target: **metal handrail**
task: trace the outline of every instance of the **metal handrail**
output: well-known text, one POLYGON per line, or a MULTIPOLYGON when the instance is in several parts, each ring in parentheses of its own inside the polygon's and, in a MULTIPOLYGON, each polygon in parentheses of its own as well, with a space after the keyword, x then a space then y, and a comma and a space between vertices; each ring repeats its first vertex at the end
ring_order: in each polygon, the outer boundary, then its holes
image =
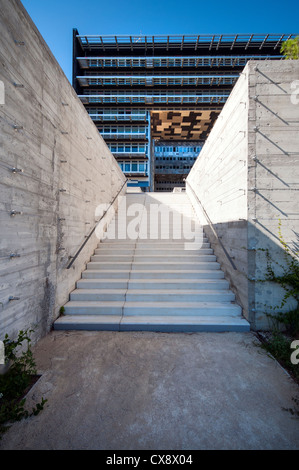
POLYGON ((111 202, 109 206, 105 211, 101 217, 96 223, 94 227, 81 245, 77 252, 76 252, 75 256, 71 257, 72 259, 70 263, 68 265, 66 269, 70 269, 76 259, 90 238, 95 231, 99 223, 107 213, 110 208, 114 203, 116 199, 119 195, 122 190, 127 183, 128 179, 126 179, 122 186, 115 197, 114 198, 111 202))
POLYGON ((217 233, 214 227, 212 222, 207 213, 198 197, 188 181, 186 179, 186 183, 191 190, 193 194, 197 200, 208 222, 210 227, 216 238, 223 250, 227 258, 235 271, 237 268, 228 252, 227 251, 217 233))

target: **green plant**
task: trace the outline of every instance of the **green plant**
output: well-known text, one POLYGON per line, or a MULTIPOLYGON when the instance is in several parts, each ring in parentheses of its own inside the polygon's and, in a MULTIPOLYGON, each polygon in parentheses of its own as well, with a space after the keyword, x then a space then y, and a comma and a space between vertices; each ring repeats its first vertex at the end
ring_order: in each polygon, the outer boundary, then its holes
POLYGON ((284 55, 286 59, 289 59, 294 60, 299 59, 299 36, 297 36, 293 39, 289 39, 282 44, 280 51, 284 55))
MULTIPOLYGON (((284 252, 284 265, 281 264, 272 257, 268 249, 260 249, 260 251, 265 252, 267 261, 265 278, 258 281, 261 282, 272 282, 278 284, 283 288, 284 294, 280 303, 274 307, 270 307, 271 313, 269 311, 265 313, 272 322, 272 331, 268 334, 266 339, 259 335, 262 342, 262 348, 269 352, 284 367, 291 373, 297 382, 299 382, 299 368, 298 364, 293 364, 291 360, 291 346, 293 339, 297 337, 299 333, 299 260, 298 251, 291 250, 283 238, 281 228, 281 221, 279 220, 278 228, 279 240, 284 252), (287 302, 291 297, 294 300, 296 305, 288 310, 285 309, 287 302), (282 332, 281 326, 285 326, 282 332)), ((297 414, 295 409, 294 414, 297 414)))
POLYGON ((291 251, 289 247, 282 236, 281 226, 281 222, 279 219, 278 232, 280 242, 284 250, 284 256, 285 264, 281 265, 277 261, 273 260, 268 250, 260 250, 266 252, 267 264, 267 271, 266 276, 263 282, 267 281, 277 283, 284 289, 285 293, 280 304, 271 308, 276 314, 267 313, 268 317, 279 324, 283 324, 292 335, 297 335, 299 332, 299 255, 298 251, 291 251), (296 300, 296 307, 285 312, 281 311, 285 306, 289 298, 296 300), (274 265, 278 266, 282 274, 279 275, 275 273, 274 265))
POLYGON ((23 396, 28 388, 32 384, 32 380, 36 373, 36 366, 31 349, 31 342, 30 335, 34 330, 27 330, 25 331, 20 331, 16 340, 10 340, 7 333, 3 342, 5 350, 5 360, 8 370, 0 376, 0 435, 8 429, 7 423, 20 420, 38 414, 43 408, 46 401, 43 397, 41 402, 35 405, 30 413, 24 408, 26 400, 23 396), (22 343, 26 342, 25 347, 22 343), (22 351, 18 351, 21 347, 22 351))

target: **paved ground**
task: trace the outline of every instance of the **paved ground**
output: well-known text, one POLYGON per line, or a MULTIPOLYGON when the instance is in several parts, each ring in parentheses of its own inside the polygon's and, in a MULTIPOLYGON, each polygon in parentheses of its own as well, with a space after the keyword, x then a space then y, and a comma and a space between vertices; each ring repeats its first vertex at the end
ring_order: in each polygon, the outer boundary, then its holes
POLYGON ((257 341, 253 333, 206 333, 180 334, 129 332, 58 332, 50 334, 38 343, 34 350, 39 370, 42 376, 29 393, 27 400, 39 401, 43 395, 48 399, 45 409, 40 415, 13 425, 0 443, 0 449, 49 449, 162 450, 229 449, 299 449, 299 420, 281 408, 295 406, 291 398, 299 394, 298 387, 278 364, 256 345, 257 341))

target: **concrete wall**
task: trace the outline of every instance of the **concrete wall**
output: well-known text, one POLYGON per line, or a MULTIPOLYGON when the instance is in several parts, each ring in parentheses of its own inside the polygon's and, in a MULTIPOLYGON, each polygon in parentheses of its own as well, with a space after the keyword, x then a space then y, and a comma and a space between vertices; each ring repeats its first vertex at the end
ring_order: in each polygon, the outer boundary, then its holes
MULTIPOLYGON (((237 269, 233 269, 207 222, 203 217, 203 223, 214 244, 215 251, 243 309, 244 314, 254 329, 263 329, 269 326, 265 312, 279 303, 284 292, 275 284, 255 282, 255 280, 263 279, 266 273, 266 259, 264 249, 268 249, 275 260, 285 266, 284 251, 279 241, 278 224, 281 219, 282 234, 289 247, 298 250, 299 216, 298 180, 299 172, 299 105, 298 101, 299 77, 299 61, 271 61, 248 63, 235 86, 206 143, 187 180, 187 190, 193 199, 197 195, 211 220, 214 228, 233 260, 237 269)), ((275 267, 278 273, 281 268, 275 267)))
POLYGON ((187 179, 186 189, 192 201, 196 204, 191 188, 200 200, 229 256, 227 257, 203 213, 201 218, 206 232, 223 270, 231 284, 231 288, 235 293, 240 304, 244 307, 246 316, 246 307, 248 302, 247 259, 247 173, 248 147, 247 137, 248 119, 248 69, 240 77, 216 122, 210 135, 192 169, 187 179))
POLYGON ((99 204, 111 202, 126 180, 118 165, 55 59, 19 0, 0 0, 0 29, 1 33, 0 58, 0 79, 5 85, 5 104, 0 106, 1 143, 0 148, 0 217, 1 229, 0 252, 0 339, 7 333, 13 337, 20 329, 34 327, 36 340, 47 332, 58 315, 60 307, 68 300, 68 296, 98 243, 98 239, 93 235, 70 270, 65 268, 95 224, 95 209, 99 204), (12 168, 22 169, 22 173, 12 172, 12 168), (10 212, 14 210, 22 213, 12 216, 10 212), (11 296, 20 299, 8 301, 11 296), (13 253, 20 257, 9 257, 13 253))
MULTIPOLYGON (((299 199, 298 195, 299 171, 299 61, 269 61, 262 63, 252 62, 249 67, 249 95, 250 101, 248 123, 248 146, 249 150, 248 173, 248 246, 258 251, 248 251, 248 278, 262 279, 266 273, 266 260, 265 253, 257 249, 269 249, 272 258, 280 264, 285 265, 284 251, 280 242, 278 227, 281 219, 281 230, 284 240, 292 250, 298 250, 299 218, 299 199)), ((266 328, 268 323, 264 315, 265 306, 275 306, 280 304, 284 292, 277 284, 263 283, 251 281, 249 285, 249 308, 257 328, 266 328)), ((275 266, 275 272, 281 272, 280 266, 275 266)))

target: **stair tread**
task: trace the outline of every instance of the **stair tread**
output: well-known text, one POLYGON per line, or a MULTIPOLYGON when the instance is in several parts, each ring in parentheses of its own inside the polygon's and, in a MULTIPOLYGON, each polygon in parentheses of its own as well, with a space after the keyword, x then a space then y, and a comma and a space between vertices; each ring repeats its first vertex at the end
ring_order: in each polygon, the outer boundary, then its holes
MULTIPOLYGON (((156 279, 146 279, 148 280, 140 279, 133 279, 128 276, 128 277, 121 280, 117 278, 110 278, 88 279, 81 279, 77 282, 88 284, 94 282, 109 283, 109 282, 113 283, 126 282, 137 284, 155 284, 159 285, 162 281, 163 283, 180 284, 185 283, 192 284, 190 283, 204 284, 206 283, 211 284, 215 284, 220 283, 225 284, 229 282, 224 279, 209 279, 199 278, 177 279, 169 280, 154 278, 156 279)), ((191 271, 192 273, 195 271, 191 271)))
MULTIPOLYGON (((104 293, 124 293, 135 294, 135 293, 139 295, 143 292, 148 295, 151 294, 177 294, 177 290, 165 289, 147 289, 144 291, 141 289, 131 289, 121 288, 119 289, 105 289, 104 293)), ((181 289, 178 294, 208 294, 213 295, 218 294, 233 293, 229 289, 223 290, 207 290, 185 289, 181 289)), ((102 294, 104 289, 94 289, 78 288, 72 292, 72 294, 76 293, 81 294, 95 294, 97 293, 102 294)))
POLYGON ((220 307, 226 308, 230 305, 232 309, 240 309, 239 305, 228 302, 223 301, 215 302, 210 301, 194 302, 188 302, 188 303, 176 301, 160 302, 161 301, 153 302, 154 301, 145 303, 140 301, 114 301, 68 301, 65 305, 65 307, 76 307, 74 306, 82 307, 90 306, 92 307, 121 306, 125 304, 128 307, 144 307, 144 306, 153 308, 158 307, 160 308, 177 307, 184 309, 185 308, 191 308, 198 307, 198 308, 206 306, 211 307, 220 307))
MULTIPOLYGON (((170 240, 170 239, 136 239, 138 240, 119 239, 115 238, 114 240, 110 239, 105 239, 100 242, 97 247, 100 248, 100 247, 109 245, 111 246, 120 245, 129 246, 127 245, 138 246, 142 245, 146 246, 151 244, 156 246, 157 245, 168 245, 170 240)), ((172 246, 183 245, 187 242, 192 242, 192 240, 180 239, 171 239, 171 244, 172 246)), ((205 243, 209 243, 209 241, 205 236, 199 241, 205 243)))
MULTIPOLYGON (((158 274, 169 273, 177 273, 177 270, 158 270, 160 271, 152 270, 140 270, 137 272, 142 273, 151 273, 154 275, 156 280, 158 274)), ((182 274, 187 273, 189 274, 204 273, 210 274, 208 273, 215 273, 215 269, 200 269, 198 270, 182 270, 178 271, 182 274)), ((94 270, 90 271, 88 270, 84 270, 83 273, 88 273, 92 272, 93 273, 97 273, 97 272, 102 274, 103 272, 104 271, 98 270, 94 270)), ((107 270, 103 273, 113 273, 118 272, 117 268, 116 270, 107 270)), ((128 263, 129 266, 132 263, 128 263)))
POLYGON ((133 316, 111 315, 76 315, 76 317, 72 317, 71 315, 61 315, 56 321, 56 323, 60 323, 65 322, 70 323, 74 322, 94 321, 98 323, 102 321, 110 322, 111 321, 124 321, 128 322, 133 321, 137 323, 140 322, 145 322, 149 320, 156 322, 165 323, 169 323, 170 321, 174 323, 187 322, 209 322, 218 323, 218 321, 227 322, 234 322, 248 323, 246 319, 240 316, 240 317, 226 315, 222 316, 203 316, 199 315, 197 316, 193 315, 187 316, 178 316, 170 317, 172 316, 163 317, 146 315, 142 316, 132 315, 133 316))
POLYGON ((157 260, 162 260, 166 258, 173 258, 173 256, 181 260, 185 259, 187 260, 192 259, 196 259, 200 260, 202 257, 209 256, 212 258, 216 258, 212 251, 208 253, 203 252, 199 253, 198 252, 190 253, 185 252, 173 254, 168 254, 168 255, 164 253, 162 257, 161 254, 153 254, 149 253, 149 254, 144 253, 140 254, 136 254, 136 252, 131 254, 109 254, 105 253, 92 255, 92 259, 95 261, 99 260, 106 260, 107 257, 113 261, 116 260, 124 260, 124 258, 130 258, 136 260, 140 260, 143 258, 153 259, 154 263, 157 260))
MULTIPOLYGON (((145 264, 150 265, 156 265, 158 260, 153 262, 147 261, 146 262, 142 261, 138 262, 139 261, 108 261, 106 260, 105 262, 95 261, 91 261, 87 264, 90 265, 100 264, 105 265, 121 265, 133 265, 131 264, 139 265, 143 265, 145 264)), ((158 264, 161 265, 179 265, 183 264, 198 265, 202 263, 214 263, 218 264, 217 261, 212 260, 210 261, 198 261, 194 262, 190 261, 183 261, 179 262, 175 261, 166 261, 160 260, 158 264)))
MULTIPOLYGON (((184 275, 195 275, 197 274, 206 276, 210 275, 217 276, 223 276, 218 279, 224 279, 223 271, 214 269, 196 270, 170 270, 161 269, 158 271, 147 269, 149 270, 144 270, 134 271, 131 275, 137 272, 139 276, 145 275, 143 274, 154 276, 151 278, 159 280, 159 276, 175 274, 176 275, 180 274, 183 278, 184 275)), ((120 271, 118 270, 106 270, 88 269, 83 272, 83 276, 96 275, 104 275, 109 273, 110 275, 118 273, 119 275, 120 271)), ((128 270, 122 272, 128 274, 129 277, 131 270, 128 267, 128 270)), ((93 277, 93 279, 102 279, 102 277, 96 278, 93 277)), ((122 278, 114 278, 117 279, 124 279, 122 278)), ((200 279, 207 279, 205 278, 197 278, 200 279)), ((160 279, 164 278, 162 277, 160 279)))
POLYGON ((249 323, 243 317, 229 316, 230 315, 220 316, 215 317, 213 316, 178 316, 170 317, 148 316, 126 316, 122 317, 122 321, 127 323, 131 322, 136 323, 144 323, 147 321, 157 322, 162 323, 169 324, 170 322, 178 324, 179 323, 212 323, 216 324, 220 322, 227 323, 240 323, 244 324, 249 323))

